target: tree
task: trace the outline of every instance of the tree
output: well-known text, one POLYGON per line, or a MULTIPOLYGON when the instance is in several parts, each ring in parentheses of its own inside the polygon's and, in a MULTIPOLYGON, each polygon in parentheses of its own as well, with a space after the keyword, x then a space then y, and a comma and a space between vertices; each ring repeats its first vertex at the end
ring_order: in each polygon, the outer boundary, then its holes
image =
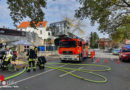
POLYGON ((118 28, 116 32, 112 33, 111 36, 112 40, 118 43, 121 42, 122 42, 127 39, 130 39, 130 24, 126 24, 128 25, 124 25, 118 28))
POLYGON ((95 32, 91 32, 90 37, 90 47, 93 48, 98 48, 98 44, 99 38, 97 33, 95 32))
POLYGON ((43 21, 44 17, 44 11, 43 13, 42 8, 45 8, 46 6, 46 0, 7 0, 7 4, 9 5, 8 7, 10 10, 10 15, 13 21, 14 21, 14 25, 17 26, 17 23, 20 23, 23 19, 28 18, 32 19, 31 20, 31 26, 35 27, 35 26, 39 21, 43 21))
POLYGON ((90 18, 91 20, 92 25, 94 25, 95 22, 98 22, 99 24, 99 30, 102 32, 106 32, 111 34, 112 33, 116 31, 118 27, 122 26, 121 25, 130 23, 130 19, 128 19, 128 15, 130 14, 130 1, 128 0, 78 0, 82 6, 83 7, 80 7, 77 11, 76 9, 76 13, 75 16, 82 19, 86 18, 90 18))

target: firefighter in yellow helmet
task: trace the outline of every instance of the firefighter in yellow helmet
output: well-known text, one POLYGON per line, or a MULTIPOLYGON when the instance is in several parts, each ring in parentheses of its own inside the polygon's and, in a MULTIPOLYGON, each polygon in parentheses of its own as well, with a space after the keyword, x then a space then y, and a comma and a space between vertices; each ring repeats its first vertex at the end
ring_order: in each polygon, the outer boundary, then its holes
POLYGON ((33 71, 36 71, 36 61, 37 55, 34 50, 32 46, 31 45, 30 49, 27 54, 28 58, 28 65, 27 72, 30 72, 31 68, 32 67, 33 67, 33 71))
POLYGON ((8 65, 11 63, 12 53, 11 49, 7 48, 6 50, 7 50, 4 56, 3 57, 2 70, 7 70, 8 69, 8 65))
POLYGON ((34 50, 36 54, 38 53, 38 49, 35 45, 34 50))

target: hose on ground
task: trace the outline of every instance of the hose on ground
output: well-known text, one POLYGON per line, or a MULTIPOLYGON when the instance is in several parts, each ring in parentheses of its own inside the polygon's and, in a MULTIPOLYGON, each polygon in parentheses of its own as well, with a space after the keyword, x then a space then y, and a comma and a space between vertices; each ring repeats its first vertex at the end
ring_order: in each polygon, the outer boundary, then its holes
MULTIPOLYGON (((65 63, 46 63, 45 67, 48 68, 58 70, 66 73, 77 78, 91 82, 96 83, 106 83, 108 81, 106 77, 100 74, 94 73, 97 72, 101 72, 110 71, 111 69, 111 67, 104 65, 90 64, 79 64, 65 63), (91 74, 101 78, 103 78, 103 80, 94 80, 86 78, 83 77, 72 73, 66 70, 77 71, 78 71, 91 74), (62 67, 58 66, 59 64, 64 65, 71 65, 84 66, 88 66, 101 67, 106 68, 101 70, 96 70, 82 69, 74 68, 62 67)), ((20 75, 26 71, 26 68, 23 69, 23 70, 15 74, 5 78, 5 80, 7 80, 11 79, 20 75)))

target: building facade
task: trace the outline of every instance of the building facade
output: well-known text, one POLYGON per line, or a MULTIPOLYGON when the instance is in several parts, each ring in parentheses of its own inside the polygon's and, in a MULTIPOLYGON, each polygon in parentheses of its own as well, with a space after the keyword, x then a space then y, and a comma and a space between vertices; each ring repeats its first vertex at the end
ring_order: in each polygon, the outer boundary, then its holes
POLYGON ((99 41, 99 48, 103 49, 112 47, 112 40, 111 40, 107 38, 100 38, 99 41))
POLYGON ((47 21, 41 21, 43 22, 38 22, 38 25, 37 23, 36 28, 34 28, 30 26, 30 22, 23 22, 18 26, 18 30, 28 32, 33 32, 37 34, 38 36, 44 40, 50 38, 51 38, 52 34, 51 35, 51 31, 47 31, 47 21))

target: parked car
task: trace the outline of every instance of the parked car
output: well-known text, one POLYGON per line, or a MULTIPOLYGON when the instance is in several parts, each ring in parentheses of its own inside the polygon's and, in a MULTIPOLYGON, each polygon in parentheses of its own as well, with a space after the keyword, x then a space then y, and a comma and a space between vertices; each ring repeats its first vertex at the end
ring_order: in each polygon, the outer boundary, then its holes
POLYGON ((113 49, 112 51, 113 55, 119 55, 120 49, 120 48, 116 49, 113 49))
POLYGON ((120 51, 119 56, 120 60, 124 61, 127 60, 127 61, 130 60, 130 48, 125 47, 127 48, 122 48, 120 51))

